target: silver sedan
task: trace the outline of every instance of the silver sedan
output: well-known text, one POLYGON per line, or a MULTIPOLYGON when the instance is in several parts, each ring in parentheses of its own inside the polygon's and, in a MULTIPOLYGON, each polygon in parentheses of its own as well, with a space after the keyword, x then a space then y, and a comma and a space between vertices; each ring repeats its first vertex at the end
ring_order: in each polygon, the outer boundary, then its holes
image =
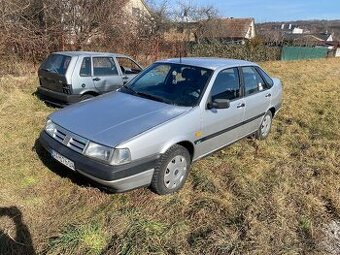
POLYGON ((149 186, 158 194, 172 193, 182 188, 189 173, 192 162, 250 135, 254 135, 259 139, 265 139, 269 134, 273 118, 279 110, 282 102, 282 87, 280 79, 272 78, 258 65, 249 61, 209 58, 183 58, 157 61, 119 90, 60 110, 50 115, 45 128, 41 133, 40 142, 51 154, 53 158, 65 165, 70 169, 116 191, 124 191, 143 186, 149 186))

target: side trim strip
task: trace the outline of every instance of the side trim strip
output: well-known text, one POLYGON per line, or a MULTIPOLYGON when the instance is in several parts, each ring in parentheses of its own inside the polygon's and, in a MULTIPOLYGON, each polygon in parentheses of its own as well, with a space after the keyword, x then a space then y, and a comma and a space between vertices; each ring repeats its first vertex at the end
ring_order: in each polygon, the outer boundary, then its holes
POLYGON ((233 126, 229 127, 225 129, 212 134, 195 141, 195 145, 199 144, 215 137, 223 134, 241 126, 253 121, 259 118, 264 116, 265 114, 266 113, 262 113, 262 114, 255 116, 249 119, 239 123, 233 126))

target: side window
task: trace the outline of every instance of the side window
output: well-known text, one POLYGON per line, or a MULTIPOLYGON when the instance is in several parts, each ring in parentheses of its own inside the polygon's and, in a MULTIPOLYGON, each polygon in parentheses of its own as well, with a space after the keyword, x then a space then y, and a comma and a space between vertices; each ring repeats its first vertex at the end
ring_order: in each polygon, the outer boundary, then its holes
POLYGON ((135 62, 128 58, 121 57, 117 57, 117 60, 124 75, 125 74, 138 74, 141 70, 141 69, 135 62))
POLYGON ((89 57, 84 57, 82 62, 80 72, 80 76, 85 77, 91 76, 91 58, 89 57))
POLYGON ((260 68, 258 67, 256 68, 257 70, 261 75, 264 79, 267 85, 267 88, 271 88, 272 87, 274 83, 273 81, 266 72, 265 72, 260 68))
POLYGON ((245 96, 250 95, 257 92, 261 91, 265 89, 265 84, 263 80, 259 74, 254 67, 242 67, 242 69, 244 80, 245 92, 245 96))
POLYGON ((220 72, 217 76, 213 85, 211 92, 211 96, 212 100, 219 99, 227 99, 232 100, 236 99, 240 97, 240 89, 239 76, 237 68, 230 68, 232 69, 227 69, 220 72))
POLYGON ((93 57, 93 62, 94 76, 103 76, 114 75, 118 75, 117 69, 114 61, 112 57, 93 57))

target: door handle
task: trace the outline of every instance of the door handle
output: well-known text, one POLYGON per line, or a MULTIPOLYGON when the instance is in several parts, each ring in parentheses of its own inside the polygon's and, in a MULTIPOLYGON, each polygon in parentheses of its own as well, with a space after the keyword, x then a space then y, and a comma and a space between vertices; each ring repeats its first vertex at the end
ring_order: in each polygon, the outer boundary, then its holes
POLYGON ((240 103, 242 104, 237 105, 237 108, 241 108, 245 107, 245 103, 240 103))
POLYGON ((93 77, 93 81, 98 81, 102 80, 98 77, 94 78, 93 77))
POLYGON ((265 96, 266 98, 271 97, 271 93, 267 93, 265 96))

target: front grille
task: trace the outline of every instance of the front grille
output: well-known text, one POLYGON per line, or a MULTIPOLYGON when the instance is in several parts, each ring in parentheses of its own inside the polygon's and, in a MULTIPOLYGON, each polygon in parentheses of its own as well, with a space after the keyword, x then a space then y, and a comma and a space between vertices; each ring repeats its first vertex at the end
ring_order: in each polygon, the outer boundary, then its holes
POLYGON ((55 132, 55 139, 56 139, 63 143, 64 139, 66 138, 66 134, 60 130, 57 129, 55 132))
POLYGON ((78 153, 83 153, 89 141, 88 140, 83 138, 64 129, 58 126, 57 127, 52 137, 61 143, 75 151, 80 152, 78 153))
POLYGON ((79 152, 83 152, 84 149, 86 145, 86 143, 75 138, 71 138, 69 142, 69 147, 79 152))

